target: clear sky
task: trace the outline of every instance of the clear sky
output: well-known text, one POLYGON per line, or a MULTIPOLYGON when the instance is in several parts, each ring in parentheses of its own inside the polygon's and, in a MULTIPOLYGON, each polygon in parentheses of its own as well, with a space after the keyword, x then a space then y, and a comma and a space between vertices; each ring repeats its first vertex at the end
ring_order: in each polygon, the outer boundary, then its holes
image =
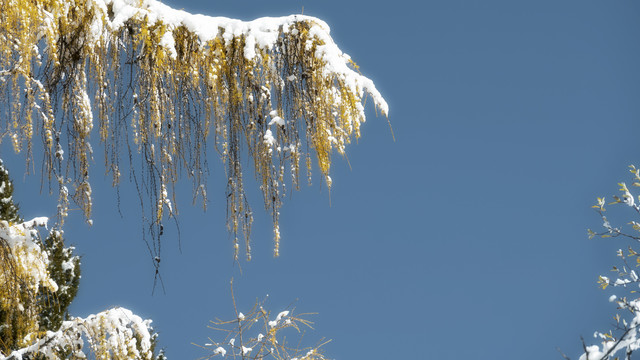
MULTIPOLYGON (((617 182, 628 180, 627 164, 640 164, 640 3, 631 0, 531 1, 334 1, 224 1, 172 0, 165 3, 192 12, 245 19, 300 13, 320 17, 330 25, 334 39, 375 83, 389 103, 395 143, 385 118, 377 117, 371 108, 359 142, 348 147, 348 161, 337 156, 332 170, 333 186, 330 197, 317 175, 313 185, 293 194, 283 206, 281 258, 273 259, 271 224, 255 195, 254 261, 232 264, 232 243, 225 229, 223 167, 213 162, 208 213, 190 205, 189 184, 185 184, 180 205, 181 254, 174 227, 166 226, 161 269, 167 293, 151 295, 154 271, 140 232, 140 212, 132 185, 123 187, 122 219, 116 211, 115 193, 101 176, 101 153, 97 152, 93 180, 95 199, 94 226, 89 228, 76 210, 65 228, 67 241, 83 256, 83 279, 71 313, 82 317, 119 304, 152 320, 170 359, 194 359, 205 354, 191 342, 205 344, 208 336, 222 336, 207 328, 209 319, 234 317, 228 281, 233 277, 240 312, 269 294, 269 307, 276 313, 294 302, 297 312, 314 312, 315 330, 304 337, 312 344, 323 336, 334 340, 324 348, 330 359, 561 359, 556 346, 576 360, 581 350, 580 334, 590 343, 595 330, 608 330, 615 308, 607 300, 611 292, 597 289, 596 278, 615 264, 615 249, 628 245, 612 240, 587 239, 586 229, 600 227, 598 215, 590 208, 597 196, 617 194, 617 182)), ((21 183, 24 164, 4 146, 1 152, 16 181, 16 196, 24 217, 55 215, 55 198, 39 194, 39 177, 31 176, 21 183)))

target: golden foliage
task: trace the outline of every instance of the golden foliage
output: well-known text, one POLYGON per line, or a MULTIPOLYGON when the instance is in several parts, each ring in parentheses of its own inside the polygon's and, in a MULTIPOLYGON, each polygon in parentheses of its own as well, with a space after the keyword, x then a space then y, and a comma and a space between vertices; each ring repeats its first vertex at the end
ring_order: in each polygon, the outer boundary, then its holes
POLYGON ((3 265, 0 275, 0 323, 6 325, 0 331, 0 352, 7 354, 13 349, 24 345, 23 340, 27 334, 38 330, 38 325, 36 316, 38 312, 33 306, 35 295, 35 291, 29 287, 24 285, 29 283, 29 274, 22 271, 14 262, 11 250, 8 246, 5 241, 0 239, 0 261, 3 265), (26 291, 21 291, 21 289, 30 289, 26 291))
POLYGON ((301 157, 305 159, 309 179, 313 152, 328 187, 332 150, 342 154, 353 138, 360 136, 360 124, 365 120, 362 102, 366 90, 385 115, 388 108, 370 80, 360 75, 352 61, 338 50, 321 21, 305 16, 283 18, 271 43, 260 45, 250 31, 239 32, 219 24, 214 37, 206 38, 185 24, 162 20, 144 1, 137 2, 137 12, 119 25, 116 6, 134 6, 136 2, 128 0, 0 0, 0 90, 7 100, 0 122, 5 135, 11 138, 16 151, 26 151, 28 162, 32 159, 33 135, 40 135, 44 148, 44 172, 60 191, 60 222, 65 217, 70 196, 90 219, 92 207, 90 177, 93 149, 91 144, 95 112, 99 137, 104 147, 104 163, 116 186, 120 182, 122 154, 134 165, 138 154, 143 167, 132 175, 150 195, 153 215, 150 220, 158 227, 164 217, 175 215, 174 186, 182 174, 193 180, 194 194, 206 203, 207 158, 213 148, 221 156, 226 168, 228 225, 238 250, 238 237, 246 239, 246 256, 250 257, 249 237, 253 218, 244 187, 245 156, 252 160, 253 170, 274 225, 275 255, 279 245, 279 211, 288 181, 296 190, 299 186, 301 157), (331 63, 336 54, 340 56, 343 68, 331 63))
POLYGON ((42 291, 57 292, 57 286, 49 276, 47 269, 48 260, 47 255, 36 243, 32 242, 30 235, 25 233, 31 230, 22 224, 10 225, 5 221, 0 221, 0 264, 2 264, 0 271, 0 325, 0 352, 7 354, 16 348, 27 345, 29 341, 28 335, 38 333, 40 329, 38 316, 42 305, 38 300, 42 291))

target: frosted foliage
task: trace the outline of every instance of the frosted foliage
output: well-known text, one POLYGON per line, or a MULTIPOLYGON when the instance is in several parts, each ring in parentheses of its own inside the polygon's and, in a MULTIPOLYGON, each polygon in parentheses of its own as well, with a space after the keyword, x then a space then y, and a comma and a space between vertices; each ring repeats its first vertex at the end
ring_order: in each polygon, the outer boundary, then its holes
MULTIPOLYGON (((22 223, 11 225, 5 220, 0 220, 0 262, 2 266, 0 273, 0 313, 6 314, 3 326, 19 326, 18 334, 22 334, 18 343, 18 349, 4 355, 0 350, 0 359, 33 359, 36 354, 41 354, 47 359, 87 359, 85 352, 93 354, 96 359, 153 359, 155 335, 150 327, 151 321, 142 319, 127 309, 116 308, 83 318, 73 318, 63 322, 59 329, 44 331, 39 305, 33 302, 46 296, 61 296, 65 289, 61 289, 51 277, 48 268, 50 260, 36 228, 47 226, 47 218, 39 217, 22 223), (13 318, 18 322, 10 322, 13 318)), ((76 271, 76 257, 66 256, 70 259, 61 265, 65 271, 76 271)), ((73 248, 66 248, 62 251, 71 252, 73 248)))
POLYGON ((209 359, 219 357, 250 359, 298 360, 326 360, 321 348, 327 341, 322 341, 313 346, 302 347, 303 338, 306 328, 311 328, 312 322, 304 318, 304 314, 295 314, 291 311, 287 310, 279 312, 275 317, 261 305, 264 303, 258 303, 247 313, 240 312, 235 320, 229 321, 213 320, 211 328, 219 331, 225 336, 217 341, 210 337, 208 343, 201 347, 208 353, 202 359, 209 359))
MULTIPOLYGON (((598 283, 602 289, 612 288, 616 289, 616 294, 609 295, 609 301, 616 304, 620 312, 614 316, 616 323, 612 330, 605 332, 595 332, 594 337, 600 341, 600 345, 592 345, 584 344, 584 352, 578 360, 612 360, 618 358, 630 359, 632 354, 640 348, 640 336, 639 332, 640 320, 640 299, 637 294, 637 290, 640 285, 640 279, 636 271, 636 267, 640 262, 640 254, 632 245, 640 241, 640 223, 632 220, 623 226, 618 227, 612 224, 605 215, 607 205, 624 205, 626 209, 631 209, 634 216, 640 215, 640 207, 636 199, 640 200, 635 196, 625 182, 620 182, 620 196, 614 195, 612 202, 607 202, 604 197, 598 198, 594 207, 602 219, 603 232, 588 231, 590 238, 597 237, 605 238, 618 237, 632 241, 626 250, 618 249, 617 254, 621 264, 614 266, 608 274, 599 276, 598 283)), ((640 170, 632 165, 629 170, 633 174, 632 181, 632 187, 640 187, 640 170)))
POLYGON ((619 337, 615 337, 612 332, 603 333, 597 332, 593 336, 601 340, 601 345, 585 346, 586 352, 581 355, 579 360, 607 360, 616 358, 620 353, 629 355, 640 347, 640 337, 638 333, 638 327, 640 324, 640 304, 639 300, 629 301, 628 300, 617 301, 620 308, 629 310, 634 316, 629 320, 621 320, 617 317, 620 322, 621 328, 625 330, 619 337))
MULTIPOLYGON (((58 331, 48 331, 45 336, 29 346, 15 351, 6 358, 23 359, 24 354, 30 354, 30 358, 35 354, 42 354, 47 359, 54 360, 71 358, 83 359, 87 358, 86 352, 94 355, 96 359, 154 359, 152 344, 155 336, 150 326, 152 320, 143 320, 126 308, 114 308, 85 318, 74 318, 64 322, 58 331), (70 352, 70 357, 59 357, 60 352, 70 352), (89 346, 84 346, 86 337, 89 346)), ((5 358, 0 356, 0 360, 5 358)))
MULTIPOLYGON (((238 237, 245 238, 247 255, 250 250, 248 239, 253 218, 244 189, 244 165, 251 167, 263 196, 265 207, 277 229, 279 213, 287 182, 298 189, 301 158, 310 179, 313 154, 321 174, 328 186, 332 152, 343 154, 353 139, 359 137, 361 124, 365 121, 364 98, 368 95, 383 115, 388 114, 388 105, 371 80, 361 74, 349 56, 341 51, 331 38, 329 26, 320 19, 301 15, 260 18, 252 21, 206 16, 173 9, 155 0, 4 0, 0 5, 0 93, 5 94, 7 106, 1 107, 0 124, 17 151, 25 150, 30 162, 33 135, 40 135, 44 148, 44 172, 60 191, 59 218, 63 220, 71 200, 76 201, 89 221, 92 208, 92 188, 89 180, 94 151, 90 139, 96 130, 104 146, 104 163, 115 184, 120 182, 122 153, 132 156, 132 176, 148 196, 149 221, 158 228, 163 219, 176 214, 174 184, 184 174, 193 180, 194 197, 207 203, 206 179, 210 154, 222 157, 228 179, 226 190, 228 225, 237 245, 238 237)), ((274 234, 276 255, 279 241, 274 234)))
POLYGON ((37 331, 45 320, 39 316, 40 305, 38 301, 48 294, 58 292, 59 287, 49 272, 50 259, 39 237, 36 227, 41 226, 46 226, 47 218, 36 218, 29 221, 12 225, 5 220, 0 220, 0 345, 0 351, 5 351, 25 343, 24 336, 30 333, 37 331))
MULTIPOLYGON (((58 287, 56 283, 50 277, 47 268, 49 261, 47 253, 41 247, 36 226, 46 226, 47 218, 35 218, 35 219, 22 223, 14 225, 10 225, 4 220, 0 220, 0 238, 3 246, 6 246, 9 250, 10 257, 13 261, 13 273, 5 271, 0 272, 0 284, 6 284, 12 282, 17 273, 22 279, 22 286, 26 286, 32 291, 36 292, 40 285, 52 291, 57 291, 58 287)), ((8 299, 2 299, 4 302, 8 299)))

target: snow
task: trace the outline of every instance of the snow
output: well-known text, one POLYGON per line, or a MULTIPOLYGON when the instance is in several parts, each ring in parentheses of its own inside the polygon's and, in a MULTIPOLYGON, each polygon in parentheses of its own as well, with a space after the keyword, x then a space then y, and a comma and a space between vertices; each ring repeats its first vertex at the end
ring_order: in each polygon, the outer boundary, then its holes
POLYGON ((624 286, 632 282, 630 281, 632 280, 624 279, 616 279, 616 281, 614 283, 615 286, 624 286))
POLYGON ((267 129, 263 137, 264 141, 265 144, 270 147, 274 146, 277 142, 273 135, 272 131, 269 129, 267 129))
MULTIPOLYGON (((612 338, 611 334, 596 332, 593 336, 603 340, 600 346, 596 345, 586 346, 585 353, 580 356, 579 360, 601 360, 604 355, 608 354, 607 360, 615 358, 616 353, 620 351, 626 352, 628 350, 634 351, 640 348, 640 338, 638 332, 638 326, 640 326, 640 300, 627 301, 623 298, 618 304, 621 309, 628 309, 634 316, 630 323, 623 319, 622 324, 626 330, 619 339, 612 338)), ((614 301, 618 298, 613 294, 608 300, 614 301)))
POLYGON ((31 345, 11 353, 16 359, 22 359, 24 354, 39 353, 50 359, 60 359, 53 350, 66 347, 72 349, 73 358, 87 358, 84 349, 83 335, 88 338, 91 351, 95 353, 110 354, 112 358, 125 358, 122 356, 131 356, 137 359, 152 359, 153 355, 151 351, 152 337, 151 320, 144 320, 127 309, 116 307, 85 318, 73 318, 64 322, 58 331, 47 331, 46 335, 31 345), (94 337, 103 335, 105 340, 94 337))
POLYGON ((68 261, 63 261, 61 265, 62 270, 66 272, 66 271, 70 271, 73 273, 75 273, 75 263, 76 257, 70 257, 68 261))
POLYGON ((284 126, 285 124, 285 120, 278 116, 274 116, 270 122, 269 121, 269 126, 273 125, 274 123, 280 126, 284 126))
POLYGON ((29 221, 24 222, 23 225, 25 228, 32 229, 38 226, 47 228, 48 218, 46 217, 36 217, 29 221))
POLYGON ((175 41, 172 32, 168 31, 166 32, 165 32, 160 41, 160 46, 164 47, 164 48, 169 50, 171 58, 175 59, 177 57, 177 53, 175 49, 175 41))
MULTIPOLYGON (((153 359, 152 340, 154 336, 150 325, 152 320, 144 320, 127 309, 116 307, 85 318, 77 317, 64 321, 58 331, 47 331, 46 334, 34 333, 27 335, 24 342, 32 344, 12 352, 9 357, 14 359, 33 358, 34 354, 42 354, 48 359, 59 359, 56 350, 63 348, 72 349, 72 358, 87 358, 84 352, 84 339, 88 339, 90 351, 96 354, 109 354, 109 358, 124 358, 124 356, 132 356, 137 359, 153 359)), ((37 228, 47 226, 48 217, 38 217, 12 226, 6 220, 0 220, 0 238, 8 248, 15 262, 17 274, 28 274, 21 278, 22 285, 37 293, 42 285, 54 293, 58 291, 58 286, 48 272, 49 259, 47 253, 43 248, 37 228)), ((62 270, 67 271, 75 271, 75 256, 62 263, 62 270)), ((0 281, 6 281, 5 275, 0 272, 0 281)), ((24 305, 17 303, 18 309, 24 309, 24 305)), ((68 248, 64 250, 72 252, 73 248, 68 248)), ((0 359, 6 359, 1 354, 0 359)))
POLYGON ((288 316, 289 312, 290 311, 284 311, 280 312, 277 316, 276 321, 280 321, 282 318, 288 316))
POLYGON ((600 351, 599 346, 595 345, 591 346, 586 347, 587 352, 580 357, 579 360, 592 360, 601 359, 604 354, 604 353, 600 351))
POLYGON ((63 150, 61 145, 58 143, 56 146, 56 150, 55 154, 56 158, 58 158, 61 162, 64 158, 64 150, 63 150))
MULTIPOLYGON (((334 75, 343 80, 352 92, 362 97, 366 91, 383 114, 388 115, 388 105, 371 80, 350 68, 350 56, 341 51, 330 36, 330 27, 323 21, 314 17, 303 15, 292 15, 281 17, 262 17, 249 22, 223 17, 216 17, 194 14, 172 8, 155 0, 89 0, 90 4, 103 13, 107 28, 112 32, 118 31, 130 19, 142 19, 146 17, 149 24, 165 23, 167 31, 163 34, 160 44, 172 58, 176 58, 175 41, 172 31, 181 25, 197 35, 202 45, 220 36, 227 42, 242 35, 245 39, 244 56, 247 60, 253 60, 257 55, 257 49, 267 51, 274 48, 281 33, 297 36, 298 32, 292 25, 298 22, 306 22, 310 24, 309 35, 317 41, 315 56, 324 63, 324 76, 334 75), (113 14, 110 18, 107 14, 108 5, 112 7, 113 14)), ((296 76, 291 75, 286 78, 292 82, 296 76)), ((93 35, 97 37, 102 35, 96 30, 93 35)), ((89 101, 82 93, 83 101, 89 101)))
POLYGON ((278 326, 281 320, 285 317, 289 315, 289 311, 282 311, 277 315, 276 319, 268 322, 268 325, 273 328, 274 327, 278 326))
MULTIPOLYGON (((47 226, 47 217, 38 217, 28 221, 14 225, 10 225, 4 220, 0 220, 0 237, 6 244, 9 248, 16 261, 16 265, 22 270, 18 273, 28 273, 30 278, 27 285, 34 290, 38 289, 39 285, 43 285, 53 291, 57 291, 58 286, 50 276, 47 269, 49 262, 47 254, 40 245, 38 233, 34 228, 38 226, 47 226)), ((0 273, 0 279, 3 277, 0 273)))

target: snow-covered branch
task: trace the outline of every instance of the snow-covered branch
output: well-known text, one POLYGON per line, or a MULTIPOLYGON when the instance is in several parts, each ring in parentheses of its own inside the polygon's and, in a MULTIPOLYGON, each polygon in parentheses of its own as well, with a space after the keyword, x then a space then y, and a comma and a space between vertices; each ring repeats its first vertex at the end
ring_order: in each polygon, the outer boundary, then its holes
MULTIPOLYGON (((605 332, 595 332, 593 336, 602 340, 601 345, 584 345, 584 353, 580 356, 579 360, 607 360, 618 358, 618 353, 623 353, 626 359, 630 359, 631 354, 640 347, 640 335, 638 327, 640 323, 640 301, 634 288, 640 286, 640 278, 634 268, 640 263, 640 254, 630 245, 627 250, 619 249, 617 255, 623 263, 619 266, 614 266, 612 270, 617 277, 613 280, 603 275, 599 276, 598 282, 603 290, 610 285, 620 289, 617 295, 611 295, 609 300, 617 304, 619 310, 625 310, 623 314, 618 313, 615 317, 616 323, 615 328, 605 332), (627 319, 628 313, 632 316, 627 319), (633 260, 631 265, 628 261, 633 260), (624 295, 619 293, 625 291, 624 295)), ((605 231, 601 232, 588 231, 590 238, 597 236, 604 238, 616 237, 632 240, 632 244, 636 244, 640 239, 640 223, 632 220, 625 226, 614 227, 604 214, 608 205, 623 204, 633 209, 635 215, 640 214, 640 208, 637 204, 634 196, 625 183, 619 183, 621 196, 613 196, 614 201, 608 204, 604 198, 597 198, 597 203, 593 206, 598 212, 602 220, 605 231)), ((629 168, 633 176, 632 186, 640 187, 640 170, 633 165, 629 168)))
POLYGON ((331 186, 330 169, 332 152, 345 153, 347 144, 360 135, 360 127, 365 120, 364 99, 368 95, 383 115, 388 114, 388 105, 371 80, 360 73, 350 57, 339 49, 331 37, 329 26, 320 19, 302 15, 262 18, 247 22, 221 17, 211 17, 173 9, 155 0, 72 0, 36 1, 3 0, 0 15, 0 69, 4 69, 0 75, 0 92, 7 95, 0 125, 9 135, 16 151, 26 150, 28 158, 32 154, 34 134, 42 138, 46 174, 50 181, 57 182, 60 193, 60 222, 65 217, 69 199, 74 199, 89 220, 93 203, 90 170, 94 152, 90 138, 96 130, 104 146, 105 165, 117 185, 121 179, 121 153, 128 154, 140 168, 130 174, 149 191, 150 223, 158 228, 164 218, 176 214, 174 185, 183 174, 191 177, 194 187, 194 197, 201 197, 206 206, 207 150, 215 148, 225 164, 228 177, 227 192, 228 224, 238 252, 238 238, 244 238, 246 254, 250 256, 249 236, 253 217, 244 188, 243 154, 248 154, 268 211, 274 222, 275 255, 279 252, 279 210, 288 185, 299 188, 301 166, 310 179, 313 154, 327 186, 331 186))
POLYGON ((209 342, 201 347, 207 351, 206 359, 229 356, 234 358, 249 359, 298 360, 326 360, 321 347, 329 341, 324 341, 314 346, 300 347, 300 345, 305 328, 311 328, 312 323, 305 318, 306 314, 294 314, 292 310, 281 311, 274 316, 262 306, 265 302, 261 302, 245 313, 238 311, 235 319, 227 321, 215 320, 209 328, 220 331, 225 337, 221 340, 215 340, 209 337, 209 342), (288 329, 290 333, 295 331, 300 338, 293 344, 292 335, 285 335, 288 329))
POLYGON ((68 321, 64 321, 60 329, 56 331, 47 331, 45 336, 39 339, 29 346, 14 351, 5 358, 0 355, 0 359, 13 360, 21 360, 25 358, 32 358, 36 355, 41 355, 50 360, 75 359, 86 359, 85 338, 89 344, 88 349, 95 358, 110 359, 155 359, 153 352, 156 335, 151 328, 151 320, 143 320, 126 308, 114 308, 85 318, 74 318, 68 321))

